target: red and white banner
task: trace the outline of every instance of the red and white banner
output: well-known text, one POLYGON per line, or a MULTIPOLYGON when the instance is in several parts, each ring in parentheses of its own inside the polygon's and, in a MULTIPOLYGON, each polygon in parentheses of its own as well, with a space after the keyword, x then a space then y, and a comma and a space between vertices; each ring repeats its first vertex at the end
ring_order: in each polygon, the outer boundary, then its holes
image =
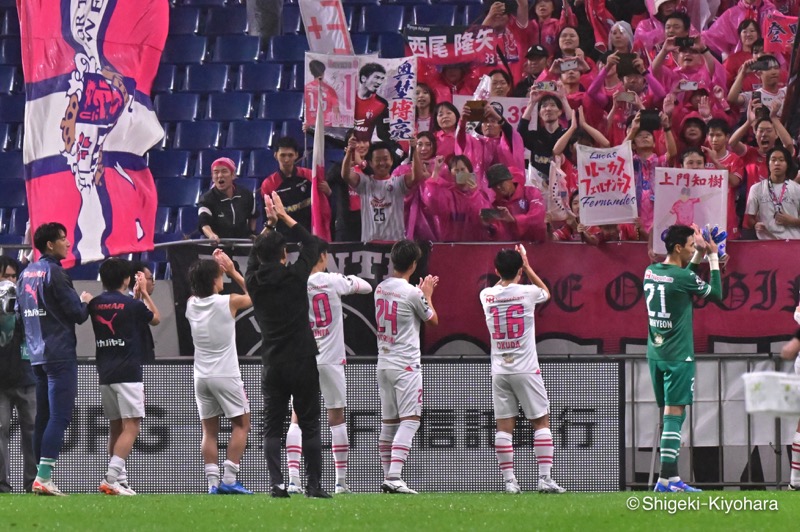
POLYGON ((305 56, 305 79, 309 80, 304 89, 305 110, 304 114, 306 127, 312 127, 316 122, 317 110, 321 100, 324 113, 324 123, 325 127, 342 128, 353 128, 354 119, 355 93, 358 81, 358 60, 356 56, 330 55, 307 52, 305 56), (320 100, 319 96, 320 91, 323 96, 320 100))
POLYGON ((696 224, 701 227, 708 225, 712 226, 717 225, 721 228, 726 228, 727 218, 728 170, 696 170, 676 168, 660 168, 656 168, 654 187, 655 202, 654 211, 653 240, 654 252, 665 255, 666 249, 660 235, 670 226, 675 224, 686 225, 696 224))
POLYGON ((353 55, 353 48, 344 13, 341 0, 298 0, 299 6, 309 45, 309 49, 313 52, 342 55, 353 55))
POLYGON ((359 83, 356 93, 355 112, 355 127, 359 138, 369 140, 373 138, 374 131, 381 140, 409 140, 413 138, 415 127, 415 111, 417 75, 417 60, 414 56, 393 59, 370 56, 358 56, 359 69, 358 73, 359 83))
POLYGON ((576 144, 577 156, 578 184, 580 203, 580 220, 584 225, 593 226, 634 222, 638 214, 631 145, 629 140, 621 145, 609 148, 597 148, 576 144))
MULTIPOLYGON (((312 160, 313 164, 313 170, 311 196, 312 226, 313 234, 327 241, 331 241, 331 212, 329 200, 319 189, 319 183, 324 182, 326 178, 325 171, 325 125, 322 113, 317 113, 316 117, 312 160)), ((324 101, 323 87, 320 82, 317 86, 318 94, 318 101, 324 101)))
POLYGON ((798 23, 798 17, 787 16, 783 15, 778 12, 771 12, 764 17, 762 24, 762 33, 764 41, 764 52, 772 54, 784 54, 788 57, 791 53, 793 44, 796 38, 798 23))
POLYGON ((137 2, 57 0, 18 0, 26 99, 25 128, 23 155, 31 225, 34 229, 43 223, 57 221, 67 227, 67 237, 73 244, 63 266, 98 260, 108 256, 153 249, 153 237, 158 197, 143 154, 163 137, 164 133, 152 108, 150 91, 168 32, 168 3, 162 0, 144 0, 137 2))
POLYGON ((474 62, 482 64, 485 53, 494 53, 494 30, 489 27, 407 25, 403 32, 407 43, 407 54, 423 58, 433 64, 448 64, 474 62))

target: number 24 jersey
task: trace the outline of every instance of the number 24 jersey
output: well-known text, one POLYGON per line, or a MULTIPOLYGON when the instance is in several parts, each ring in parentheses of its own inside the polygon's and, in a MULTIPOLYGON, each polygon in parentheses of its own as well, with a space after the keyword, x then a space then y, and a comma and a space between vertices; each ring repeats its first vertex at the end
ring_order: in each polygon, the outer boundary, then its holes
POLYGON ((420 330, 422 322, 430 320, 434 314, 421 290, 404 279, 391 277, 379 284, 375 291, 378 358, 377 369, 418 369, 420 362, 420 330))

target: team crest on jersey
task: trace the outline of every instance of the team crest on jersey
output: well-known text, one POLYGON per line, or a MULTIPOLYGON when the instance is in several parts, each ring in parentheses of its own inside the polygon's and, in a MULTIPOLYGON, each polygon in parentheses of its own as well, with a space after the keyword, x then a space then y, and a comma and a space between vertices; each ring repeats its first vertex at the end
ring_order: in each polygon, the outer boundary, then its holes
POLYGON ((657 333, 654 337, 654 338, 653 342, 655 346, 660 346, 662 345, 664 340, 662 335, 658 334, 657 333))
POLYGON ((521 209, 522 209, 527 212, 529 203, 528 204, 528 200, 524 198, 521 198, 518 203, 521 209))
POLYGON ((487 295, 486 298, 486 302, 491 304, 495 302, 495 297, 492 295, 487 295))
POLYGON ((504 362, 508 364, 512 364, 514 362, 514 358, 512 354, 503 354, 502 357, 504 362))
POLYGON ((383 198, 379 198, 373 196, 370 201, 371 206, 374 208, 388 208, 392 206, 392 202, 388 202, 383 198))
POLYGON ((376 294, 380 294, 382 293, 382 289, 379 285, 376 289, 376 294))
POLYGON ((374 112, 370 110, 370 111, 367 112, 366 115, 365 114, 367 120, 372 119, 374 115, 374 112))

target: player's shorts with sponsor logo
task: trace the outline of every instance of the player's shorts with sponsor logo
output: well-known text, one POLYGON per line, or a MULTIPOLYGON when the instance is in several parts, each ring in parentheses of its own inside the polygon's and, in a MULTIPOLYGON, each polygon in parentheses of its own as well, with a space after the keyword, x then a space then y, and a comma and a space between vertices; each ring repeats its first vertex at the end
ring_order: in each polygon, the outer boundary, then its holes
POLYGON ((492 374, 492 391, 495 419, 517 418, 520 404, 527 419, 537 419, 549 413, 549 401, 541 373, 526 373, 522 374, 492 374))
POLYGON ((320 389, 324 399, 326 409, 342 408, 346 407, 347 389, 346 390, 345 366, 341 364, 335 365, 318 365, 320 389))
POLYGON ((656 401, 659 407, 689 405, 693 404, 693 397, 695 377, 695 361, 667 361, 648 359, 650 374, 654 390, 656 401))
POLYGON ((119 383, 100 385, 101 403, 105 417, 110 420, 141 418, 145 418, 145 399, 143 382, 131 382, 129 383, 119 383))
POLYGON ((423 382, 421 369, 419 367, 412 369, 406 369, 377 369, 377 377, 381 406, 381 413, 382 419, 394 419, 411 416, 420 416, 422 408, 423 382))
POLYGON ((234 418, 250 412, 250 407, 242 379, 238 377, 207 377, 203 378, 195 378, 195 388, 196 402, 201 420, 223 415, 228 418, 234 418))

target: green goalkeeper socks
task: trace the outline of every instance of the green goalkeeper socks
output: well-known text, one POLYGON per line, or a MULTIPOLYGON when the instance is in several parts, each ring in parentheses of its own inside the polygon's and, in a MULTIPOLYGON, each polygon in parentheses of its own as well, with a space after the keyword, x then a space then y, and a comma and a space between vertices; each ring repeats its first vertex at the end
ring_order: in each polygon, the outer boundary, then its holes
POLYGON ((38 468, 37 476, 43 480, 51 480, 52 472, 56 462, 56 460, 47 458, 41 458, 38 468))
POLYGON ((678 458, 681 440, 681 429, 683 416, 668 415, 664 415, 664 424, 661 440, 661 478, 678 477, 678 458))

